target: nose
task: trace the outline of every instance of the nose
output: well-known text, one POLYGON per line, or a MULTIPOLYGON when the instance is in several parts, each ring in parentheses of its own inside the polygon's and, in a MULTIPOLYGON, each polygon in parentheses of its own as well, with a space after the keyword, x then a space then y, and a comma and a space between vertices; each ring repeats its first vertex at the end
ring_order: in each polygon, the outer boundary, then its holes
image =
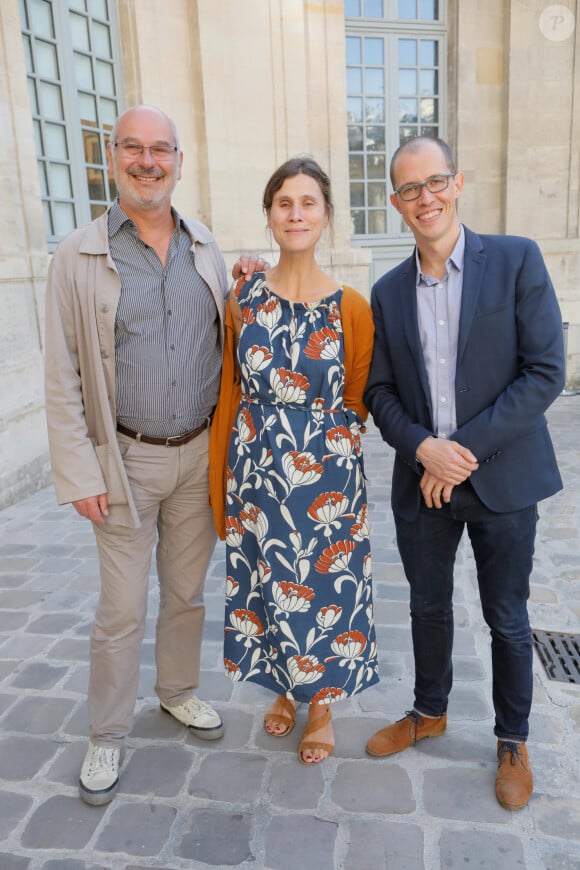
POLYGON ((300 204, 296 204, 291 207, 290 212, 290 220, 295 221, 301 220, 302 218, 300 204))
POLYGON ((150 147, 144 146, 141 154, 139 158, 140 163, 148 166, 155 165, 157 161, 153 156, 150 147))
POLYGON ((434 196, 425 184, 421 189, 419 199, 420 202, 426 201, 429 202, 434 196))

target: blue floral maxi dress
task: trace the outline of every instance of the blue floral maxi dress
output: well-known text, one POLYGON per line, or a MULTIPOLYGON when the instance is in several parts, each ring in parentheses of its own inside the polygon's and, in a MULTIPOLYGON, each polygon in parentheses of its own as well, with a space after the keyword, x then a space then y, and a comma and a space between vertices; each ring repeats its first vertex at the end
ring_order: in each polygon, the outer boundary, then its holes
POLYGON ((251 680, 296 701, 330 703, 358 693, 378 681, 371 587, 371 564, 367 501, 360 442, 360 417, 343 406, 344 352, 341 318, 342 289, 315 303, 291 303, 269 290, 262 272, 235 290, 242 312, 242 327, 237 350, 242 386, 242 395, 228 452, 226 523, 227 579, 224 657, 226 673, 233 680, 251 680))

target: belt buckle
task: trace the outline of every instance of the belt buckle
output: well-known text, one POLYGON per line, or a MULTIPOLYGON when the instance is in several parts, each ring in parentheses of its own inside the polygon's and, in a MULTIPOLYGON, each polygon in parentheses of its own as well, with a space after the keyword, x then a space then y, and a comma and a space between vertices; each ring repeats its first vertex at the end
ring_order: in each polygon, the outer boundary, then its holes
POLYGON ((173 446, 171 442, 180 440, 185 436, 181 435, 178 435, 180 436, 170 436, 166 438, 164 446, 168 448, 168 447, 173 446))

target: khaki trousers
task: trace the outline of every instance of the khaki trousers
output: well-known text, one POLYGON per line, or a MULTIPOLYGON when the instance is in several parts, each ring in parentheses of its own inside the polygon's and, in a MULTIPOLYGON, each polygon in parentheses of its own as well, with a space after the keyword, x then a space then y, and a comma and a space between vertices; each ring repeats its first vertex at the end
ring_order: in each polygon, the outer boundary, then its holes
POLYGON ((115 747, 131 731, 139 681, 141 648, 145 627, 150 568, 153 549, 158 534, 156 555, 159 589, 159 609, 156 632, 156 694, 165 705, 174 706, 187 700, 199 683, 200 651, 205 612, 203 590, 206 572, 215 545, 216 537, 208 494, 208 429, 182 447, 168 447, 144 444, 119 433, 118 439, 142 526, 136 530, 106 522, 103 526, 94 526, 100 562, 101 590, 91 638, 88 701, 91 740, 97 745, 115 747))

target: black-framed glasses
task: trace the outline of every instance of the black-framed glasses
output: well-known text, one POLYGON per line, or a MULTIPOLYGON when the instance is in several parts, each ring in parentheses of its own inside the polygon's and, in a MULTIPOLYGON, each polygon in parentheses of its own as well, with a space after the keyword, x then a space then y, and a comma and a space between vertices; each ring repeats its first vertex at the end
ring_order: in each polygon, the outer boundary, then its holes
POLYGON ((172 158, 174 154, 178 151, 177 145, 161 144, 157 144, 150 146, 145 146, 141 144, 132 142, 114 142, 114 148, 119 148, 124 156, 130 159, 138 159, 148 150, 152 158, 157 161, 166 161, 172 158))
POLYGON ((394 193, 404 201, 411 201, 420 197, 423 188, 425 187, 432 193, 438 193, 443 191, 448 188, 449 180, 455 177, 457 173, 446 173, 432 176, 422 182, 418 183, 405 184, 394 190, 394 193))

